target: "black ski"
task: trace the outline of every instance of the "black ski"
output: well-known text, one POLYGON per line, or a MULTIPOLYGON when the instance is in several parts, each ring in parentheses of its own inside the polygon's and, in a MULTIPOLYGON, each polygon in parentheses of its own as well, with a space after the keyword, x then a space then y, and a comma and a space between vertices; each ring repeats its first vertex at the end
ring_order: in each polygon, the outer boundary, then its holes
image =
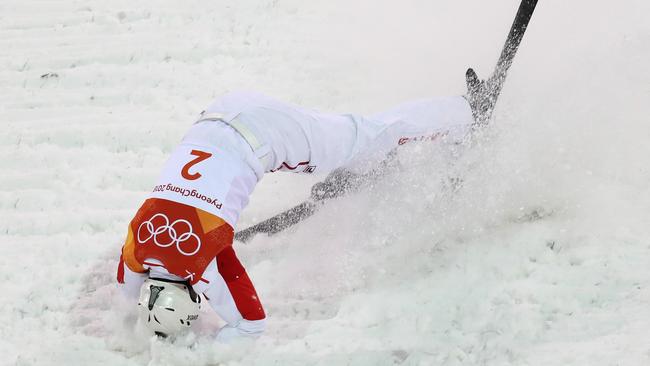
POLYGON ((287 210, 261 222, 238 232, 235 235, 235 239, 244 242, 246 242, 258 233, 264 233, 270 235, 277 233, 313 215, 320 207, 323 204, 329 200, 357 190, 365 184, 371 183, 383 174, 384 170, 391 166, 394 154, 389 154, 388 158, 378 165, 378 167, 364 174, 355 174, 343 169, 336 170, 327 176, 325 180, 312 186, 310 198, 303 202, 287 210))
POLYGON ((310 199, 292 208, 274 216, 268 219, 238 232, 235 235, 235 239, 239 241, 246 242, 258 233, 264 233, 270 235, 277 233, 289 227, 294 225, 315 213, 318 207, 318 203, 310 199))
POLYGON ((491 78, 497 82, 495 82, 497 93, 497 98, 500 93, 506 78, 506 75, 512 63, 529 23, 538 0, 522 0, 512 25, 498 61, 494 73, 491 78))
MULTIPOLYGON (((342 170, 338 170, 329 175, 324 181, 316 184, 312 188, 312 193, 309 199, 296 206, 259 223, 240 231, 235 234, 235 240, 246 242, 258 233, 275 234, 304 220, 312 215, 327 201, 358 189, 364 184, 378 178, 385 167, 386 161, 381 167, 364 175, 355 175, 342 170)), ((466 75, 468 90, 468 99, 478 125, 487 123, 502 89, 509 69, 512 63, 537 3, 537 0, 522 0, 492 76, 484 81, 479 80, 473 69, 468 69, 466 75)))
POLYGON ((474 118, 478 125, 485 125, 491 117, 494 107, 504 85, 508 71, 511 66, 519 46, 530 21, 538 0, 522 0, 519 7, 492 76, 484 81, 479 80, 474 70, 470 67, 466 73, 466 78, 468 90, 467 98, 474 114, 474 118))

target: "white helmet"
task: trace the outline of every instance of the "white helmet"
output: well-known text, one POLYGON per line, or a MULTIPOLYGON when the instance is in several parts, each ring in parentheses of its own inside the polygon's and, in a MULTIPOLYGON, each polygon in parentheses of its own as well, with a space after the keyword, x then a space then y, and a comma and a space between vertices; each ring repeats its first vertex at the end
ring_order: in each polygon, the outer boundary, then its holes
POLYGON ((192 323, 198 319, 200 307, 200 298, 188 283, 161 279, 148 278, 141 287, 138 305, 138 309, 140 321, 148 328, 157 335, 164 337, 178 333, 190 327, 192 323))

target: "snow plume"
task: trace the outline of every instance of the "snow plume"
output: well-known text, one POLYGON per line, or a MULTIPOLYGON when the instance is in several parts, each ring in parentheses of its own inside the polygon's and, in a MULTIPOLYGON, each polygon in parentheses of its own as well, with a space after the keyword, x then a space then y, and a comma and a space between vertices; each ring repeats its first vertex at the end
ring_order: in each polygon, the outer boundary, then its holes
MULTIPOLYGON (((0 364, 212 365, 217 364, 296 365, 505 365, 636 365, 648 363, 647 339, 650 334, 650 189, 647 102, 650 98, 648 1, 632 0, 621 3, 582 0, 540 2, 513 66, 490 128, 463 148, 425 143, 404 145, 386 176, 358 193, 334 201, 300 225, 272 238, 257 236, 250 244, 235 243, 269 314, 269 332, 254 344, 220 345, 212 338, 221 321, 206 309, 195 332, 170 342, 142 336, 134 326, 136 309, 119 297, 113 280, 117 257, 130 218, 149 190, 164 160, 194 117, 213 97, 233 89, 254 88, 289 101, 333 111, 373 113, 412 98, 464 92, 463 72, 471 64, 483 77, 490 72, 518 4, 515 0, 499 2, 409 1, 240 1, 221 4, 165 1, 150 3, 88 1, 68 4, 9 0, 0 4, 0 97, 1 142, 0 217, 0 273, 3 278, 0 319, 0 364)), ((317 178, 275 174, 264 178, 240 224, 245 227, 304 199, 317 178)))

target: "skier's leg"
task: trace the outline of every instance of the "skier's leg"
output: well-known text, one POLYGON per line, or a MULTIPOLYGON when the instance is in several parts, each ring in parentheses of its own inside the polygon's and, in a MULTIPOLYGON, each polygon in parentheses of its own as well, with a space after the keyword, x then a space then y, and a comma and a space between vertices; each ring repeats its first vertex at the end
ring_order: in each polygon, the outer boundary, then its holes
POLYGON ((234 249, 230 246, 220 253, 207 269, 204 275, 210 282, 210 287, 203 292, 214 311, 228 324, 222 328, 217 336, 218 340, 226 342, 242 336, 255 337, 260 335, 265 329, 265 314, 254 287, 244 268, 236 256, 234 249))
POLYGON ((397 140, 393 140, 393 146, 404 144, 407 140, 401 138, 410 139, 420 137, 427 137, 430 133, 442 132, 447 140, 459 141, 468 133, 473 122, 472 111, 466 99, 460 95, 452 97, 442 97, 422 99, 401 104, 384 112, 373 115, 370 119, 379 121, 388 127, 383 132, 386 138, 399 136, 397 140))
POLYGON ((465 98, 458 96, 425 99, 404 103, 384 112, 373 115, 368 118, 359 120, 357 124, 358 137, 355 157, 345 166, 356 171, 366 171, 384 160, 389 153, 399 146, 412 142, 423 142, 432 141, 450 143, 461 142, 471 130, 471 126, 474 122, 471 109, 465 98))
POLYGON ((381 174, 382 168, 389 164, 391 153, 399 146, 410 142, 423 141, 434 141, 459 142, 466 136, 474 122, 469 104, 463 97, 442 97, 425 99, 404 103, 384 112, 366 118, 355 116, 357 134, 356 145, 352 150, 356 152, 352 159, 341 168, 333 171, 324 181, 317 184, 312 188, 312 199, 317 201, 336 197, 359 186, 366 178, 381 174))

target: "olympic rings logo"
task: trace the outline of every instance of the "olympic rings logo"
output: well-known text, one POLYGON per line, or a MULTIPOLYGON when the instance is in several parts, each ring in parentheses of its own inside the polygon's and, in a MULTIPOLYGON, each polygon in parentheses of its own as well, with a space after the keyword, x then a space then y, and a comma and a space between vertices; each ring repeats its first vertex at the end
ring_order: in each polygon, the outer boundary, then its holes
POLYGON ((192 256, 200 250, 201 246, 201 240, 193 231, 192 226, 189 221, 182 219, 178 219, 170 224, 169 218, 165 215, 160 213, 154 215, 147 221, 141 223, 137 231, 137 239, 140 244, 143 244, 153 238, 153 241, 156 246, 164 248, 169 247, 175 244, 178 251, 185 256, 192 256), (184 251, 181 245, 193 237, 196 241, 196 248, 190 252, 184 251), (169 237, 170 242, 159 242, 158 236, 165 233, 169 237), (157 217, 161 217, 164 221, 164 224, 156 227, 153 222, 157 217), (177 229, 181 230, 176 226, 181 224, 186 225, 186 232, 179 235, 177 229), (141 238, 141 234, 144 228, 148 235, 145 240, 141 238))

